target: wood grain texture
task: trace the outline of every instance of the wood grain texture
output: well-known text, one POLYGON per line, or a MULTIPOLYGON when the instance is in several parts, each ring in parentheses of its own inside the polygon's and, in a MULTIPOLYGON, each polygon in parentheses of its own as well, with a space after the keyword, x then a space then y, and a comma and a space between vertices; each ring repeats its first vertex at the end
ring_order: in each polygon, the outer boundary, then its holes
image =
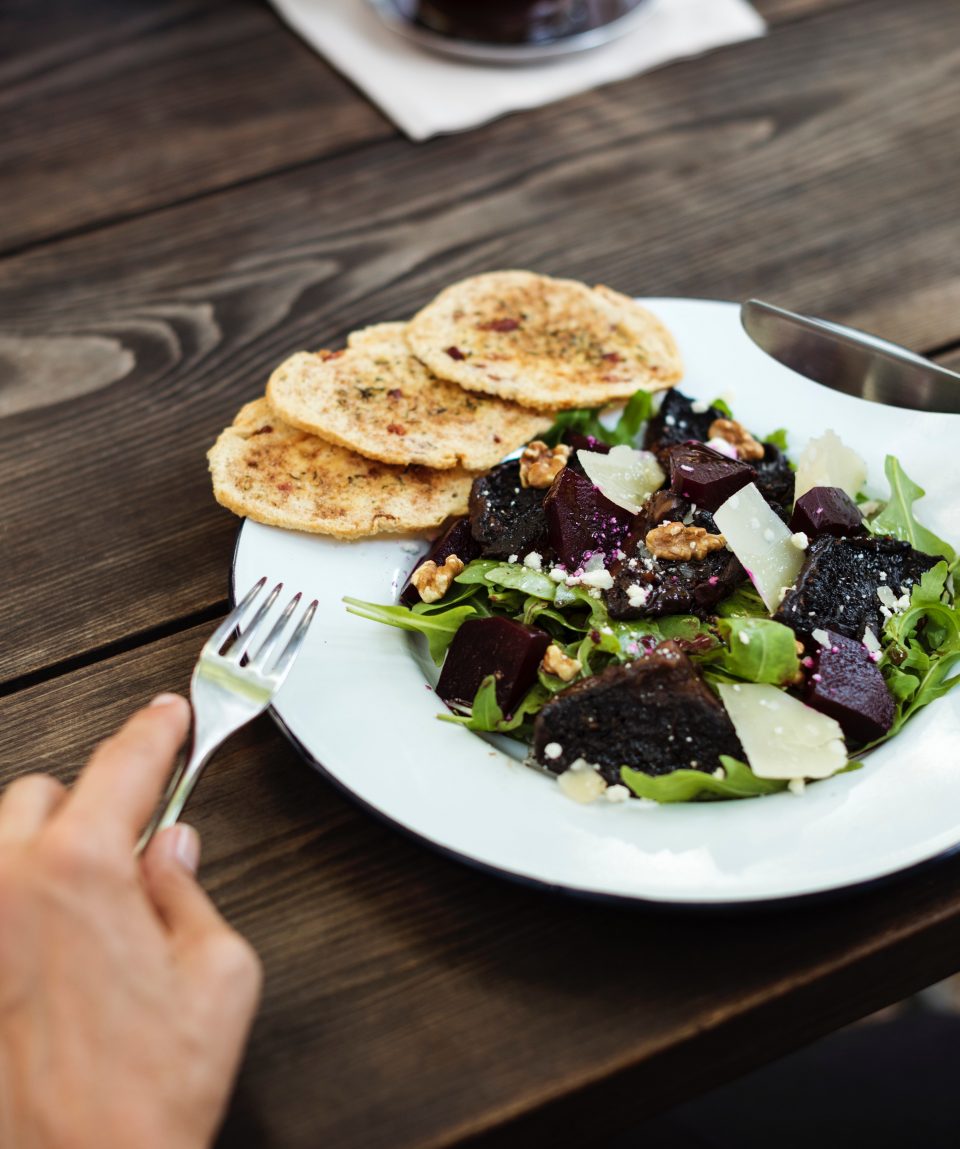
MULTIPOLYGON (((86 0, 80 21, 75 6, 58 0, 38 4, 17 0, 0 11, 0 118, 7 127, 0 137, 0 251, 162 206, 368 142, 396 135, 397 129, 281 22, 263 0, 169 0, 157 5, 86 0)), ((843 0, 763 0, 759 6, 771 22, 832 7, 843 0)))
MULTIPOLYGON (((145 6, 118 18, 129 34, 125 39, 109 25, 66 46, 58 54, 35 33, 36 18, 23 21, 22 37, 41 40, 0 70, 0 175, 0 250, 18 247, 46 237, 144 211, 396 133, 368 102, 284 27, 265 4, 250 0, 228 3, 172 0, 163 6, 166 19, 146 28, 145 6)), ((95 26, 117 7, 113 0, 96 0, 88 6, 95 26)))
POLYGON ((223 601, 235 523, 208 493, 204 451, 241 403, 261 393, 270 369, 294 349, 334 344, 355 326, 409 314, 449 280, 476 271, 512 264, 607 283, 627 292, 741 299, 755 294, 800 310, 875 327, 891 338, 923 349, 959 340, 956 196, 960 153, 947 147, 960 91, 960 7, 933 0, 875 0, 869 31, 843 8, 788 25, 769 37, 472 132, 415 147, 399 139, 0 262, 0 308, 5 336, 46 364, 69 361, 69 341, 76 341, 76 359, 60 405, 49 406, 49 387, 36 387, 16 356, 0 358, 0 392, 14 395, 19 412, 0 421, 0 488, 5 492, 3 609, 9 640, 0 653, 0 682, 223 601), (36 612, 20 608, 28 587, 36 612))
MULTIPOLYGON (((748 1069, 954 971, 960 951, 960 859, 945 863, 865 894, 790 911, 698 915, 629 910, 567 900, 481 874, 427 850, 355 808, 303 763, 265 719, 230 741, 208 770, 187 813, 204 838, 202 877, 226 916, 251 939, 266 963, 266 993, 230 1118, 220 1142, 222 1149, 439 1149, 482 1134, 482 1144, 596 1146, 602 1136, 748 1069)), ((158 690, 184 687, 209 624, 20 693, 5 704, 0 782, 29 769, 48 770, 69 781, 94 743, 158 690)))

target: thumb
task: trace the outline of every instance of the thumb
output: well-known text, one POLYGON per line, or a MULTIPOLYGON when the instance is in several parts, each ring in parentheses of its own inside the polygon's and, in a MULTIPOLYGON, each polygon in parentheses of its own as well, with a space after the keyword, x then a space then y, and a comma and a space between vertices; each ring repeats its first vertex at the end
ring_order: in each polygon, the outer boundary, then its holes
POLYGON ((224 930, 226 926, 213 904, 195 878, 200 856, 200 837, 192 826, 181 823, 161 831, 151 841, 141 860, 141 869, 149 897, 162 920, 175 939, 187 945, 200 941, 205 935, 224 930))

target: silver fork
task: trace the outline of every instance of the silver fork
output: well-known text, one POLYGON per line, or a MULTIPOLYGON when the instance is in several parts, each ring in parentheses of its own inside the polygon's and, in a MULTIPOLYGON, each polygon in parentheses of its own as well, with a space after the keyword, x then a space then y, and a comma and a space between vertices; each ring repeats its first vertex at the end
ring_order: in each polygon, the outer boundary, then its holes
POLYGON ((264 711, 285 680, 302 645, 317 608, 317 600, 310 602, 290 638, 267 670, 267 666, 302 596, 295 593, 253 657, 249 657, 254 640, 265 618, 282 590, 282 582, 273 587, 242 632, 238 629, 246 612, 260 595, 268 579, 262 577, 217 628, 202 649, 191 679, 193 726, 189 749, 175 770, 155 814, 143 832, 135 851, 140 855, 156 832, 176 823, 210 757, 226 738, 264 711))

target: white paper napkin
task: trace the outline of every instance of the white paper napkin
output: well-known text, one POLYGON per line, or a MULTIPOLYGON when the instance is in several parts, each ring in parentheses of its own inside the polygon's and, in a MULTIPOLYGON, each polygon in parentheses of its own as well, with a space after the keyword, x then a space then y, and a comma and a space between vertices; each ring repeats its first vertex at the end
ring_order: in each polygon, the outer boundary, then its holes
POLYGON ((584 53, 530 66, 495 66, 456 61, 422 50, 385 26, 366 0, 271 0, 287 23, 371 98, 410 137, 419 140, 476 126, 511 111, 534 107, 642 72, 668 61, 764 34, 764 21, 745 0, 652 0, 628 33, 606 45, 584 53))

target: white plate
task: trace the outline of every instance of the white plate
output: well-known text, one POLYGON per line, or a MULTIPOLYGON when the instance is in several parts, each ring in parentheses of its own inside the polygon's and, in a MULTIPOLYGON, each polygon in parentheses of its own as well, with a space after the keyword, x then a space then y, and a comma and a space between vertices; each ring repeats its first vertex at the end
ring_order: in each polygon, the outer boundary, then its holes
MULTIPOLYGON (((319 614, 304 649, 274 708, 277 719, 310 760, 375 812, 447 853, 503 874, 583 894, 679 904, 723 905, 777 900, 837 890, 877 879, 957 848, 960 838, 960 691, 929 706, 899 737, 870 756, 862 770, 809 786, 802 798, 786 793, 751 800, 656 807, 637 802, 580 806, 564 797, 554 779, 528 768, 473 733, 434 718, 443 708, 428 685, 436 675, 414 637, 346 613, 341 595, 388 603, 414 560, 409 539, 343 543, 246 522, 240 532, 234 564, 234 588, 244 590, 263 574, 320 599, 319 614)), ((761 435, 787 425, 792 455, 830 426, 869 463, 869 489, 884 495, 883 460, 887 452, 898 454, 909 475, 929 491, 920 505, 921 520, 946 539, 960 540, 960 416, 934 415, 882 407, 825 389, 787 370, 755 347, 741 329, 736 304, 656 298, 645 302, 674 332, 686 362, 683 392, 706 401, 724 394, 739 418, 761 435)))

